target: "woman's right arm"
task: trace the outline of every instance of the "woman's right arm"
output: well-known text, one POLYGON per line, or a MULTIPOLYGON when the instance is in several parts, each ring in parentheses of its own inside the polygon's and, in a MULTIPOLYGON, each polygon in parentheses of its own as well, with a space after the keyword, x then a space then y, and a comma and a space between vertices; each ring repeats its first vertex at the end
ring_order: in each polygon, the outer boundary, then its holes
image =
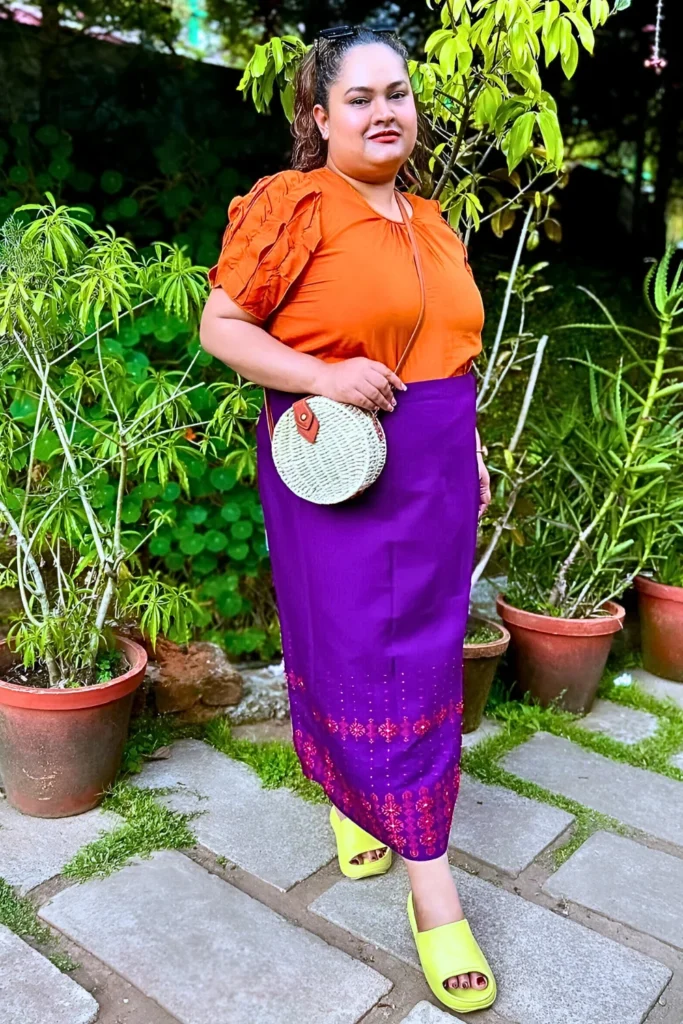
POLYGON ((404 385, 390 369, 380 362, 358 357, 336 363, 327 363, 314 356, 294 350, 269 334, 260 326, 258 320, 232 300, 221 287, 214 287, 204 308, 200 328, 200 339, 203 348, 246 379, 260 385, 288 392, 321 395, 367 409, 381 408, 390 411, 395 407, 391 387, 404 391, 404 385))

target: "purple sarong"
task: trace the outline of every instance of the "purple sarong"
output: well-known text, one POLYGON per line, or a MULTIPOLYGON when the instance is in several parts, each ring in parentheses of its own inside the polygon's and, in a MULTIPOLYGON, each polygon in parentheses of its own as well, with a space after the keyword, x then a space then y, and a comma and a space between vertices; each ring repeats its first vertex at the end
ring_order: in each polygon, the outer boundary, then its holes
MULTIPOLYGON (((396 395, 397 410, 381 415, 389 446, 386 465, 378 480, 365 493, 340 505, 320 506, 296 497, 282 482, 273 464, 264 414, 258 424, 258 476, 280 619, 295 746, 305 775, 319 783, 336 807, 379 841, 410 860, 432 859, 445 853, 458 789, 462 714, 462 653, 477 532, 478 488, 475 435, 475 378, 468 375, 413 383, 396 395)), ((274 420, 301 396, 269 390, 274 420)))

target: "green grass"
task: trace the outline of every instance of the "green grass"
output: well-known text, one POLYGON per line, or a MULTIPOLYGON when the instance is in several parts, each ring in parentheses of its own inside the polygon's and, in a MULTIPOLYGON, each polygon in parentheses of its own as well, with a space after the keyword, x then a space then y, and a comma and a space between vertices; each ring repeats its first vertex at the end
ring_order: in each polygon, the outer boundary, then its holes
POLYGON ((18 896, 10 885, 0 877, 0 923, 24 939, 31 939, 44 948, 46 955, 59 970, 66 972, 75 970, 78 966, 71 958, 59 951, 57 941, 48 928, 39 921, 35 908, 30 899, 18 896))
POLYGON ((232 735, 229 722, 224 717, 211 721, 205 728, 205 740, 228 756, 246 764, 254 770, 259 777, 264 788, 275 788, 286 787, 310 802, 317 803, 327 802, 327 798, 319 785, 304 776, 297 755, 290 744, 278 740, 261 743, 242 739, 235 739, 232 735))
POLYGON ((633 745, 623 744, 609 737, 582 728, 580 717, 554 708, 543 708, 529 701, 510 701, 499 689, 487 709, 489 714, 503 726, 503 731, 462 754, 462 768, 484 783, 501 785, 529 798, 552 805, 572 813, 576 819, 570 840, 555 852, 555 862, 560 865, 595 831, 600 829, 624 834, 627 830, 616 820, 593 811, 577 802, 551 792, 536 784, 520 778, 507 771, 499 762, 506 754, 541 730, 568 739, 587 749, 616 761, 652 771, 683 782, 683 771, 669 764, 670 757, 683 748, 683 711, 672 702, 663 702, 643 692, 636 684, 617 686, 613 680, 625 670, 624 663, 606 672, 600 687, 600 695, 623 705, 651 713, 658 718, 657 732, 651 737, 633 745))
POLYGON ((134 856, 149 857, 156 851, 168 849, 185 849, 196 844, 196 837, 190 827, 190 823, 200 812, 188 814, 173 811, 163 806, 155 799, 155 795, 161 795, 163 791, 140 789, 124 780, 118 782, 104 800, 102 808, 123 816, 123 824, 109 833, 103 832, 100 837, 80 849, 65 867, 63 873, 65 877, 83 881, 96 876, 103 877, 122 867, 134 856))
MULTIPOLYGON (((483 741, 462 754, 462 769, 485 784, 502 786, 530 799, 551 805, 572 814, 576 818, 569 841, 554 852, 555 866, 562 864, 594 831, 603 830, 624 834, 625 829, 617 820, 589 809, 577 802, 561 795, 553 793, 534 783, 520 778, 504 768, 500 763, 504 755, 531 737, 540 728, 536 716, 529 714, 523 722, 507 721, 502 732, 483 741)), ((542 710, 529 705, 530 711, 542 710)))
POLYGON ((182 738, 203 739, 225 754, 248 765, 256 772, 265 788, 287 787, 308 801, 319 803, 327 800, 320 786, 304 777, 297 756, 290 745, 279 740, 263 743, 233 738, 228 719, 217 719, 205 726, 177 726, 169 716, 154 716, 146 714, 133 721, 124 754, 122 769, 118 781, 102 803, 102 808, 119 814, 124 820, 122 825, 110 832, 105 832, 77 852, 63 870, 65 877, 80 881, 108 875, 122 867, 134 857, 148 857, 161 849, 187 849, 197 842, 190 823, 201 813, 185 814, 165 808, 156 798, 168 791, 141 789, 134 785, 134 776, 155 751, 182 738))
MULTIPOLYGON (((64 876, 80 880, 112 873, 135 856, 148 856, 161 849, 186 849, 197 842, 190 823, 199 814, 184 814, 167 809, 155 799, 164 791, 142 790, 134 786, 134 776, 155 751, 182 738, 200 738, 228 756, 249 766, 256 773, 265 789, 285 787, 312 803, 324 803, 327 799, 321 787, 305 777, 293 746, 282 741, 259 742, 234 738, 228 719, 218 718, 203 726, 177 726, 170 716, 154 716, 146 714, 133 721, 119 780, 101 806, 122 816, 123 824, 112 832, 104 834, 80 850, 64 869, 64 876)), ((529 701, 513 701, 503 683, 497 682, 486 712, 504 727, 501 732, 462 754, 462 769, 486 784, 498 784, 530 798, 562 809, 574 815, 575 821, 568 842, 554 853, 556 864, 562 863, 597 829, 624 834, 627 830, 618 821, 508 772, 500 763, 504 755, 540 731, 563 737, 603 756, 683 781, 683 771, 669 764, 671 755, 683 749, 683 711, 671 702, 658 701, 634 685, 616 686, 613 679, 632 663, 622 662, 606 671, 599 694, 615 702, 654 714, 659 721, 655 736, 631 746, 582 728, 580 717, 554 708, 543 708, 529 701)))

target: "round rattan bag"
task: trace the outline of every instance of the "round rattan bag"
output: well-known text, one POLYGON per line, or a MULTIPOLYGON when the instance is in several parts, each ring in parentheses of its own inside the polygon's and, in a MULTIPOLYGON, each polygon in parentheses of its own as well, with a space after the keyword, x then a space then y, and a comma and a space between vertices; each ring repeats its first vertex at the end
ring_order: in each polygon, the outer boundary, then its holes
POLYGON ((322 396, 312 396, 296 403, 279 418, 272 435, 272 456, 278 472, 284 482, 297 496, 318 504, 332 504, 344 501, 358 494, 375 482, 384 467, 387 450, 385 433, 376 415, 355 406, 335 401, 322 396))

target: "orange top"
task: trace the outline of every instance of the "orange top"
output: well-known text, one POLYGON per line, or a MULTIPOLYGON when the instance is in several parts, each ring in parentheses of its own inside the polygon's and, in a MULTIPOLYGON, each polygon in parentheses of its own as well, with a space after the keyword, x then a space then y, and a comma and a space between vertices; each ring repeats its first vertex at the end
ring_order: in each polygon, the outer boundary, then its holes
MULTIPOLYGON (((272 336, 296 349, 332 362, 360 355, 380 361, 394 369, 418 319, 420 305, 420 288, 406 224, 394 222, 374 210, 352 184, 325 166, 309 172, 287 170, 259 180, 245 197, 235 197, 228 208, 229 221, 218 263, 208 273, 212 287, 222 286, 235 303, 255 317, 272 336)), ((400 375, 405 382, 451 377, 480 351, 484 307, 467 260, 466 248, 441 215, 438 201, 407 194, 413 212, 412 223, 423 263, 426 293, 425 321, 400 375)))

